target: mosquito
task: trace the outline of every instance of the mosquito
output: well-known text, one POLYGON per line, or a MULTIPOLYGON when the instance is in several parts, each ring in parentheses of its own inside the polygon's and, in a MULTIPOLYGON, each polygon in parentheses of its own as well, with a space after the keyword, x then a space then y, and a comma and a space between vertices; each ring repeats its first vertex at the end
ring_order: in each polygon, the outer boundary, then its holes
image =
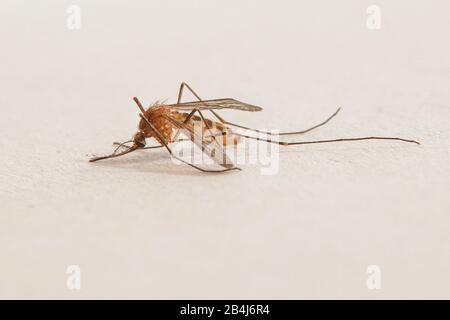
MULTIPOLYGON (((417 144, 421 144, 417 141, 395 137, 385 137, 375 136, 308 141, 288 142, 261 138, 243 134, 236 131, 236 128, 264 134, 270 136, 271 132, 251 128, 227 121, 218 114, 218 110, 230 109, 253 112, 262 111, 261 107, 241 102, 231 98, 225 98, 209 100, 203 100, 187 83, 182 82, 179 88, 177 102, 176 104, 155 103, 145 109, 137 97, 132 98, 140 111, 139 115, 140 119, 137 132, 133 135, 132 139, 121 143, 115 142, 116 148, 112 154, 93 158, 88 161, 93 162, 118 157, 137 150, 161 148, 165 148, 172 157, 202 172, 222 172, 241 169, 232 163, 226 154, 225 149, 229 144, 236 145, 243 139, 253 139, 282 146, 328 143, 367 140, 393 140, 417 144), (203 152, 221 166, 221 169, 206 169, 181 158, 174 154, 169 144, 189 140, 199 147, 203 152), (196 97, 197 101, 181 102, 185 87, 196 97), (201 123, 202 134, 207 134, 200 141, 196 136, 193 125, 196 121, 201 123), (160 145, 146 146, 146 140, 149 138, 155 139, 160 145), (205 111, 210 112, 217 120, 212 120, 204 116, 205 111), (177 139, 181 133, 187 133, 188 139, 177 139)), ((276 136, 300 135, 308 133, 326 124, 339 113, 340 107, 332 115, 322 122, 305 130, 277 133, 276 136)))

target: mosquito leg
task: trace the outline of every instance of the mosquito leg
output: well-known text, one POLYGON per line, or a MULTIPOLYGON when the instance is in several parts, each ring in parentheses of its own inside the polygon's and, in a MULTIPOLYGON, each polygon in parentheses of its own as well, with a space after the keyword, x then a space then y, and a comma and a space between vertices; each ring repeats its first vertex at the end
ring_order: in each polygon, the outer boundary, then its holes
POLYGON ((233 132, 233 134, 249 139, 251 139, 277 144, 284 146, 296 145, 311 144, 325 143, 338 142, 352 141, 373 140, 393 140, 406 142, 410 143, 414 143, 420 145, 418 141, 406 139, 395 137, 373 137, 375 136, 369 137, 347 138, 327 140, 306 141, 300 142, 290 142, 276 141, 268 139, 263 139, 256 137, 254 137, 233 132))
POLYGON ((202 100, 198 95, 187 83, 183 82, 180 85, 177 101, 177 104, 179 104, 181 100, 183 92, 184 87, 186 86, 191 93, 200 101, 202 101, 202 100))
MULTIPOLYGON (((293 132, 284 132, 276 134, 277 135, 297 135, 304 134, 322 126, 326 124, 327 123, 339 113, 340 109, 339 107, 333 114, 324 121, 316 125, 305 130, 293 132)), ((208 110, 211 111, 218 120, 224 124, 247 130, 265 134, 270 135, 274 135, 274 133, 269 132, 256 129, 249 128, 241 125, 229 122, 225 120, 221 117, 213 110, 208 110)))
MULTIPOLYGON (((139 148, 139 150, 142 150, 153 149, 165 147, 162 145, 158 145, 156 146, 151 146, 139 148)), ((123 145, 121 146, 128 149, 132 148, 130 146, 123 145)), ((115 144, 116 146, 116 143, 115 144)))
MULTIPOLYGON (((200 171, 205 172, 223 172, 233 170, 238 170, 240 169, 236 167, 223 169, 219 170, 212 170, 204 169, 191 163, 184 160, 174 155, 164 138, 158 130, 147 120, 145 116, 141 113, 139 115, 154 133, 163 146, 167 149, 171 156, 184 163, 200 171)), ((140 109, 143 109, 142 105, 139 100, 135 97, 134 100, 140 109)))

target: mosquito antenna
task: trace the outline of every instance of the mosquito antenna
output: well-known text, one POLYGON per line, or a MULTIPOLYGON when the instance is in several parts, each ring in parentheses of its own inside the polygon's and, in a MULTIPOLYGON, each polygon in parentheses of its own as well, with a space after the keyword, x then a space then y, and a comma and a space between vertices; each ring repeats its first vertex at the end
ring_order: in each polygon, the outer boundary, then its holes
POLYGON ((117 146, 117 147, 113 152, 112 154, 114 154, 120 149, 118 148, 125 147, 127 148, 127 151, 130 147, 125 144, 129 143, 134 141, 133 140, 129 140, 121 143, 116 142, 112 144, 117 146))
POLYGON ((117 157, 124 155, 133 151, 137 150, 139 147, 135 145, 133 145, 133 146, 126 150, 120 153, 116 154, 114 153, 110 155, 106 156, 96 157, 89 160, 89 162, 95 162, 101 160, 117 157))

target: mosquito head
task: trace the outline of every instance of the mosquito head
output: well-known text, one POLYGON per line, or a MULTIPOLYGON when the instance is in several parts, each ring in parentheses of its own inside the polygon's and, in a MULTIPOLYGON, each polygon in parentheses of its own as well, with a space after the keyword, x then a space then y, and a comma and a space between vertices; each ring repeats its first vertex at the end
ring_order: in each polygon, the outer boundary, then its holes
POLYGON ((134 144, 138 147, 141 148, 145 147, 146 143, 146 141, 144 133, 140 131, 138 131, 135 135, 134 133, 133 140, 134 144))

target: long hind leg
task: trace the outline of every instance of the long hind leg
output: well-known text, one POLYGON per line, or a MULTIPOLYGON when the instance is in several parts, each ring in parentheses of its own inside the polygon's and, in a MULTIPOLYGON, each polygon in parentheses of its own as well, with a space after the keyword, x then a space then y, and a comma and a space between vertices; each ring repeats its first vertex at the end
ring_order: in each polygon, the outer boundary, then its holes
MULTIPOLYGON (((282 136, 285 135, 298 135, 307 133, 326 124, 339 113, 340 109, 339 107, 333 114, 324 121, 305 130, 300 131, 284 132, 283 132, 276 134, 282 136)), ((214 110, 210 110, 219 120, 220 121, 224 124, 243 129, 269 135, 272 135, 273 133, 261 130, 255 129, 254 129, 230 122, 225 120, 217 114, 214 110)))
POLYGON ((367 137, 345 138, 326 140, 304 141, 296 142, 289 142, 277 141, 268 139, 264 139, 241 134, 234 132, 234 134, 245 138, 250 139, 271 143, 277 144, 283 146, 297 145, 312 144, 326 143, 339 142, 358 141, 365 140, 393 140, 411 143, 420 144, 418 141, 414 140, 406 139, 395 137, 377 137, 375 136, 367 137))

